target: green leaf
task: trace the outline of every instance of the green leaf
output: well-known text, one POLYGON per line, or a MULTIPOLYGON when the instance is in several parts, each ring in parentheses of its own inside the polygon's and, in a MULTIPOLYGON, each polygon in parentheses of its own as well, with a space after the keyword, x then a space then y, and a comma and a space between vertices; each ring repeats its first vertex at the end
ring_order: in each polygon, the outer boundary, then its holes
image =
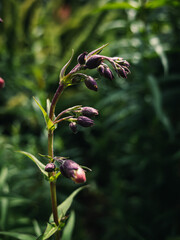
POLYGON ((8 236, 21 240, 36 240, 36 237, 32 235, 22 234, 24 233, 9 232, 2 231, 1 233, 0 231, 0 234, 8 236))
POLYGON ((72 239, 72 235, 75 223, 75 213, 73 210, 70 215, 70 217, 63 231, 62 239, 60 240, 70 240, 72 239))
MULTIPOLYGON (((58 206, 58 214, 60 221, 62 217, 66 215, 66 213, 70 207, 72 203, 75 196, 82 190, 90 186, 88 185, 84 186, 83 186, 75 190, 69 197, 65 199, 65 201, 58 206)), ((49 219, 50 222, 53 221, 53 216, 52 213, 49 219)))
POLYGON ((65 74, 65 72, 67 68, 71 62, 74 54, 74 50, 72 50, 72 54, 69 60, 64 66, 61 70, 60 75, 60 80, 62 80, 64 78, 65 74))
POLYGON ((34 230, 37 236, 40 236, 42 234, 39 224, 37 220, 33 220, 33 222, 34 230))
POLYGON ((152 92, 154 102, 154 106, 156 113, 157 116, 162 123, 165 127, 167 131, 168 131, 171 136, 172 134, 172 127, 170 122, 168 118, 164 112, 162 105, 162 98, 160 90, 156 80, 153 76, 149 76, 148 79, 149 84, 152 92))
POLYGON ((160 43, 160 39, 156 36, 155 36, 150 39, 150 43, 159 57, 162 63, 164 69, 164 73, 167 74, 168 72, 168 60, 166 56, 164 48, 161 42, 160 43))
POLYGON ((135 2, 132 4, 130 4, 126 2, 122 2, 120 3, 108 3, 99 8, 95 10, 95 13, 100 12, 107 10, 120 9, 138 9, 139 5, 139 4, 135 2))
POLYGON ((53 123, 49 117, 47 113, 37 100, 33 97, 34 100, 37 104, 41 110, 45 119, 45 120, 48 130, 54 130, 55 128, 54 124, 53 123))
POLYGON ((25 155, 31 159, 38 167, 45 177, 48 177, 48 173, 43 169, 45 169, 45 165, 39 161, 36 157, 29 153, 24 151, 16 151, 18 152, 25 155))
POLYGON ((58 229, 58 228, 59 227, 54 224, 49 224, 48 222, 45 232, 42 234, 44 235, 42 235, 35 240, 45 240, 52 236, 58 229))
POLYGON ((110 43, 108 43, 102 46, 97 49, 94 50, 87 55, 87 59, 94 55, 98 54, 110 43))

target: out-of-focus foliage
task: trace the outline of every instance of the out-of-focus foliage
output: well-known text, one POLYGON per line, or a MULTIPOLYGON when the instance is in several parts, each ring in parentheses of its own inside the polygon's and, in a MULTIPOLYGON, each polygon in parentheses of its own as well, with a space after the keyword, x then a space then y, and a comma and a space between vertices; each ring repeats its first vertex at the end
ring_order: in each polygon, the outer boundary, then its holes
MULTIPOLYGON (((97 108, 100 114, 94 128, 82 130, 76 135, 72 134, 65 123, 55 132, 55 155, 69 156, 74 160, 93 169, 92 173, 88 174, 88 183, 92 184, 91 190, 86 190, 77 197, 73 206, 76 213, 76 222, 72 239, 101 240, 117 239, 136 240, 175 240, 180 239, 179 223, 180 219, 180 193, 179 189, 180 179, 179 165, 180 121, 179 103, 180 97, 180 72, 179 68, 180 52, 180 4, 178 0, 101 1, 19 0, 0 0, 0 16, 4 21, 0 26, 0 75, 6 82, 5 88, 0 90, 0 230, 40 235, 51 212, 48 183, 44 181, 33 163, 15 151, 20 149, 31 153, 36 156, 40 153, 47 154, 47 135, 44 120, 42 115, 32 98, 33 95, 45 107, 47 97, 51 98, 57 86, 60 69, 69 58, 73 48, 75 52, 75 57, 71 65, 76 64, 76 58, 81 52, 94 50, 109 41, 109 45, 103 50, 103 55, 125 57, 131 64, 131 74, 127 80, 121 79, 116 79, 112 82, 102 79, 98 81, 99 89, 98 93, 92 92, 81 85, 69 88, 63 95, 58 105, 56 113, 68 107, 80 104, 97 108)), ((70 181, 62 179, 58 184, 58 202, 63 201, 76 187, 70 181)), ((94 77, 99 77, 98 73, 94 72, 94 77)), ((11 239, 6 236, 0 239, 11 239)))

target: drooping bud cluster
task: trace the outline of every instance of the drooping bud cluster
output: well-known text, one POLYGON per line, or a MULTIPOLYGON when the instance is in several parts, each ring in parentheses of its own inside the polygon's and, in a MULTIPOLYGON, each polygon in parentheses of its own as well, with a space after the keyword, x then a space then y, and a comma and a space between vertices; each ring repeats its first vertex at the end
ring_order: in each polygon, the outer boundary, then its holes
POLYGON ((5 83, 4 78, 3 80, 0 76, 0 89, 4 87, 5 85, 5 83))
MULTIPOLYGON (((110 80, 114 80, 114 76, 113 73, 108 65, 103 62, 106 61, 110 63, 115 71, 117 73, 118 77, 127 78, 127 74, 131 73, 129 69, 130 65, 126 60, 118 57, 110 57, 104 56, 99 54, 106 45, 105 45, 89 53, 85 52, 79 55, 77 60, 80 65, 80 70, 83 69, 94 69, 96 68, 100 74, 101 75, 106 78, 110 80)), ((90 76, 84 75, 83 80, 87 88, 91 90, 96 91, 98 90, 98 86, 95 79, 90 76)), ((76 73, 72 78, 77 79, 75 77, 76 73)))
POLYGON ((90 127, 94 125, 94 120, 90 119, 98 115, 98 110, 94 108, 90 107, 83 107, 80 105, 78 105, 67 109, 63 111, 56 117, 55 122, 56 123, 66 120, 66 121, 70 122, 69 125, 70 130, 75 134, 78 132, 78 125, 82 127, 90 127), (62 118, 59 118, 65 113, 70 115, 70 116, 62 118))

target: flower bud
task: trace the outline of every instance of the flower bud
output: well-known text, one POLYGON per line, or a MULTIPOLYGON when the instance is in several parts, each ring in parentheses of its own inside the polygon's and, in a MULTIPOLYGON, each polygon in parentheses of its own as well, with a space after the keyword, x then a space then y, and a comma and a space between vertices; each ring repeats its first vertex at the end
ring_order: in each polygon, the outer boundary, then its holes
POLYGON ((90 127, 94 125, 94 121, 91 119, 85 116, 79 116, 77 119, 77 124, 78 124, 83 127, 90 127))
POLYGON ((81 112, 83 113, 81 114, 87 117, 93 117, 98 115, 98 110, 94 109, 96 108, 88 107, 82 107, 81 112))
POLYGON ((0 18, 0 22, 3 22, 3 20, 4 19, 0 18))
POLYGON ((53 172, 54 171, 56 167, 54 163, 48 163, 45 167, 45 171, 48 172, 53 172))
POLYGON ((126 78, 127 78, 127 74, 125 70, 121 67, 121 68, 116 69, 116 73, 117 72, 119 77, 126 78))
POLYGON ((5 83, 4 78, 3 80, 0 76, 0 89, 4 87, 5 85, 5 83))
POLYGON ((75 122, 71 122, 69 125, 69 127, 75 135, 77 132, 77 124, 75 122))
POLYGON ((114 78, 112 71, 111 72, 110 68, 106 68, 104 71, 104 77, 108 79, 113 80, 114 78))
POLYGON ((128 63, 126 60, 123 60, 121 63, 121 65, 128 67, 130 67, 129 61, 128 63))
POLYGON ((89 78, 86 78, 84 82, 85 82, 86 87, 91 90, 96 91, 98 90, 98 87, 96 81, 90 76, 87 77, 89 78))
POLYGON ((81 65, 85 64, 85 56, 89 53, 85 52, 81 54, 80 54, 77 59, 77 62, 81 65))
POLYGON ((86 178, 85 171, 75 162, 71 160, 64 160, 60 167, 60 170, 62 174, 64 177, 72 179, 75 183, 82 183, 86 182, 86 178))
POLYGON ((105 68, 103 65, 99 65, 98 70, 99 73, 103 76, 104 76, 104 72, 105 68))
POLYGON ((101 63, 103 59, 103 57, 98 55, 94 55, 90 57, 86 62, 86 67, 90 69, 97 68, 101 63))

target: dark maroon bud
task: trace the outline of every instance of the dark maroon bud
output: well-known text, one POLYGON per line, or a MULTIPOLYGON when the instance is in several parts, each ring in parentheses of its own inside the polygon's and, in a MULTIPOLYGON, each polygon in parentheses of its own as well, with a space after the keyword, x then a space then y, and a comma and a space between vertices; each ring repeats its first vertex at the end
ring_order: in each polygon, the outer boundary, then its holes
POLYGON ((119 77, 126 78, 127 78, 127 74, 125 70, 123 68, 120 68, 116 69, 116 71, 117 72, 119 77))
POLYGON ((103 59, 103 57, 98 55, 94 55, 90 57, 86 62, 86 67, 90 69, 93 69, 98 67, 101 63, 103 59))
POLYGON ((98 87, 96 81, 90 76, 89 76, 84 80, 86 81, 84 81, 87 88, 91 90, 96 91, 98 90, 98 87))
POLYGON ((85 53, 80 54, 77 59, 77 62, 82 65, 85 64, 85 58, 88 53, 87 52, 83 52, 85 53))
POLYGON ((71 122, 69 125, 69 127, 75 135, 77 132, 77 124, 75 122, 71 122))
POLYGON ((104 71, 104 74, 103 74, 105 78, 112 80, 114 79, 114 77, 112 71, 111 72, 110 68, 106 68, 104 71))
POLYGON ((62 174, 64 177, 72 179, 75 183, 82 183, 86 182, 86 178, 85 171, 75 162, 71 160, 67 160, 63 161, 60 167, 60 170, 62 174))
POLYGON ((48 163, 45 167, 45 171, 49 172, 53 172, 54 171, 56 167, 54 163, 48 163))
POLYGON ((82 107, 82 112, 81 110, 82 114, 83 115, 87 117, 93 117, 98 115, 98 110, 94 109, 96 108, 88 107, 82 107))
POLYGON ((104 76, 104 72, 105 68, 103 65, 99 65, 98 70, 99 73, 103 76, 104 76))
POLYGON ((126 60, 123 60, 123 62, 121 62, 122 67, 123 66, 130 67, 129 61, 128 63, 126 60))
POLYGON ((77 119, 77 124, 78 124, 83 127, 90 127, 94 125, 94 121, 91 119, 85 116, 79 116, 77 119))
POLYGON ((5 85, 5 83, 4 78, 3 80, 0 76, 0 89, 4 87, 5 85))

